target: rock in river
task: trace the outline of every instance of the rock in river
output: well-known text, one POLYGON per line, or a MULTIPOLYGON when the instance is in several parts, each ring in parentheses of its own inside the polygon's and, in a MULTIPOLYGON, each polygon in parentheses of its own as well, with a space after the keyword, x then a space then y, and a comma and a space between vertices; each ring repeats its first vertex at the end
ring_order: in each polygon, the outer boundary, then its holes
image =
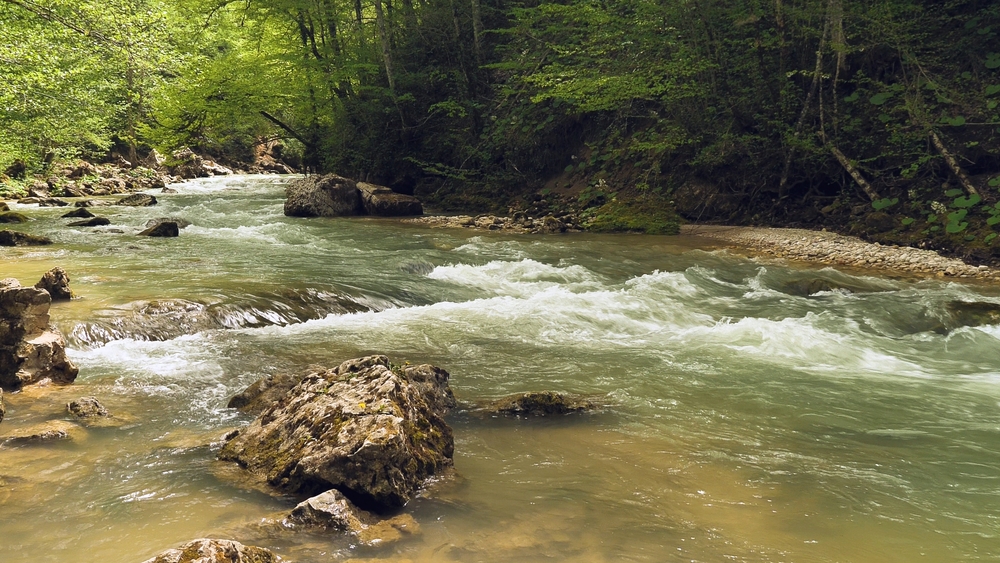
POLYGON ((143 193, 135 193, 117 201, 116 205, 122 206, 143 207, 156 205, 158 203, 155 197, 151 195, 143 193))
POLYGON ((155 224, 139 233, 139 236, 160 237, 178 237, 180 229, 178 223, 171 221, 164 221, 155 224))
POLYGON ((401 216, 413 216, 422 215, 423 211, 421 202, 416 198, 410 195, 401 194, 394 192, 388 187, 359 182, 357 186, 361 194, 365 213, 369 215, 390 217, 401 216))
POLYGON ((101 217, 92 217, 94 218, 68 223, 67 227, 68 226, 75 227, 91 227, 111 225, 111 222, 109 219, 101 217))
POLYGON ((281 523, 284 528, 320 529, 347 533, 353 535, 362 543, 369 545, 382 545, 419 531, 419 526, 412 516, 404 513, 387 519, 381 519, 373 514, 358 508, 337 490, 331 490, 299 503, 281 523))
POLYGON ((371 356, 347 361, 333 369, 311 373, 248 426, 229 440, 219 454, 220 459, 234 461, 253 472, 263 476, 273 485, 287 491, 308 495, 336 488, 362 508, 380 511, 401 507, 409 501, 426 479, 451 466, 454 448, 452 430, 442 418, 455 403, 446 371, 429 365, 393 367, 386 356, 371 356))
POLYGON ((286 200, 283 211, 286 216, 303 217, 331 217, 360 215, 363 210, 362 200, 356 184, 353 180, 330 174, 321 176, 311 176, 294 180, 288 183, 286 189, 286 200))
POLYGON ((8 211, 0 212, 0 223, 25 223, 29 221, 28 217, 22 214, 14 212, 8 211))
POLYGON ((273 374, 262 378, 231 399, 227 405, 228 408, 233 408, 245 413, 258 414, 276 403, 303 379, 305 375, 283 374, 273 374))
POLYGON ((22 232, 7 230, 0 230, 0 246, 40 246, 52 244, 52 241, 46 237, 27 234, 22 232))
POLYGON ((487 411, 510 416, 535 416, 562 415, 593 410, 596 406, 589 401, 552 392, 530 392, 509 396, 490 403, 486 408, 487 411))
POLYGON ((279 563, 283 560, 268 549, 252 546, 246 546, 236 541, 216 539, 196 539, 178 548, 168 550, 144 562, 145 563, 279 563))
POLYGON ((23 385, 37 383, 47 379, 59 383, 71 383, 76 377, 79 369, 66 357, 64 337, 49 322, 49 312, 51 297, 47 291, 33 287, 24 287, 15 279, 0 280, 0 386, 9 389, 18 389, 23 385))
POLYGON ((70 278, 62 267, 56 267, 46 272, 34 287, 48 292, 53 301, 62 300, 69 300, 73 297, 69 286, 70 278))
POLYGON ((82 397, 67 404, 67 412, 79 418, 102 417, 106 417, 110 414, 105 407, 95 397, 82 397))

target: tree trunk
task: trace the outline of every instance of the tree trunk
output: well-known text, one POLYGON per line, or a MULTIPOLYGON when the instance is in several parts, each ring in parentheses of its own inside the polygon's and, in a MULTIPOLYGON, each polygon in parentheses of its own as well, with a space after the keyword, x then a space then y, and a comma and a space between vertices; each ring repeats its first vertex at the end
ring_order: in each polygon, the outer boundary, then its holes
POLYGON ((382 54, 386 71, 390 92, 394 98, 396 94, 391 52, 390 49, 389 38, 383 10, 382 0, 374 0, 376 16, 376 20, 380 41, 382 54))
POLYGON ((481 15, 481 0, 471 0, 472 9, 475 55, 478 64, 482 65, 481 38, 483 31, 483 25, 481 15))
POLYGON ((972 183, 968 176, 960 166, 955 158, 947 149, 940 138, 934 130, 930 130, 930 136, 933 144, 945 160, 951 170, 965 190, 971 195, 980 195, 978 191, 972 183))

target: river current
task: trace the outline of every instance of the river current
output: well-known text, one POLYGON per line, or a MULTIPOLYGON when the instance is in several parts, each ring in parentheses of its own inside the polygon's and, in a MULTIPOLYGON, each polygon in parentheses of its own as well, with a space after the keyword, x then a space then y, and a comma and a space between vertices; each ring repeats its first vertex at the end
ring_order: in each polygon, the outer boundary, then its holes
POLYGON ((0 275, 31 284, 54 265, 67 269, 77 300, 52 305, 52 320, 66 336, 80 378, 69 387, 4 395, 9 408, 0 435, 18 426, 67 417, 64 404, 80 396, 97 396, 121 422, 119 426, 86 428, 69 441, 0 449, 0 562, 136 563, 196 537, 222 537, 267 547, 296 563, 350 560, 445 562, 905 562, 1000 561, 1000 326, 951 327, 946 306, 953 301, 1000 302, 998 289, 949 281, 900 279, 746 259, 692 238, 643 236, 525 235, 434 229, 375 219, 295 219, 282 216, 283 178, 250 176, 187 182, 149 208, 97 207, 113 224, 92 229, 66 228, 65 209, 12 205, 33 219, 21 230, 54 238, 53 247, 0 248, 0 275), (215 458, 220 436, 251 419, 225 407, 229 398, 266 373, 295 372, 371 353, 386 353, 394 362, 432 363, 449 371, 458 401, 468 405, 517 392, 550 390, 584 396, 604 406, 593 414, 530 420, 483 417, 462 408, 448 419, 455 431, 455 476, 435 484, 405 508, 421 529, 399 541, 369 548, 335 534, 276 532, 257 523, 287 511, 299 500, 271 492, 215 458), (148 218, 180 217, 192 223, 174 240, 134 236, 148 218), (810 295, 800 289, 818 278, 834 288, 810 295))

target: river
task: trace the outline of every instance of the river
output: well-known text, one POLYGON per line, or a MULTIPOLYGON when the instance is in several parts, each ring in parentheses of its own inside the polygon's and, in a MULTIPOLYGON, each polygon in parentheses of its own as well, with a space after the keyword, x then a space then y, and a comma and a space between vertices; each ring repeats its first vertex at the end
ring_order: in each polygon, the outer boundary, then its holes
POLYGON ((196 537, 224 537, 270 548, 295 563, 348 560, 444 562, 907 562, 1000 561, 1000 326, 947 328, 946 304, 955 300, 1000 302, 995 288, 937 280, 910 280, 757 262, 684 237, 577 235, 530 236, 427 228, 378 219, 299 219, 283 217, 283 177, 214 178, 187 182, 149 208, 98 207, 113 225, 91 229, 65 228, 64 209, 12 205, 33 219, 21 230, 54 238, 53 247, 0 248, 0 275, 31 283, 57 264, 68 271, 77 300, 52 305, 53 321, 65 334, 81 375, 73 386, 5 395, 9 412, 0 429, 64 418, 66 400, 95 395, 122 421, 118 427, 90 427, 68 442, 0 449, 0 562, 135 563, 196 537), (533 420, 482 417, 461 409, 448 419, 456 434, 455 476, 434 485, 406 508, 420 526, 419 533, 390 544, 368 548, 338 535, 265 531, 254 523, 289 510, 298 500, 271 492, 215 458, 220 436, 251 419, 226 408, 227 399, 265 374, 326 366, 369 353, 386 353, 395 362, 431 363, 447 369, 458 401, 469 405, 517 392, 549 390, 586 396, 604 406, 594 414, 533 420), (179 216, 193 223, 174 240, 134 236, 147 219, 179 216), (853 288, 806 295, 797 288, 814 278, 853 288))

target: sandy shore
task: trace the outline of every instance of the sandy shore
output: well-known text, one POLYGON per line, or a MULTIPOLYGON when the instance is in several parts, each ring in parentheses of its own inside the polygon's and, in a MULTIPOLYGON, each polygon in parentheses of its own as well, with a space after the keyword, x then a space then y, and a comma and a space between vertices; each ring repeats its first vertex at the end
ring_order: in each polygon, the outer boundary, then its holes
POLYGON ((846 267, 902 272, 926 276, 968 278, 1000 281, 1000 270, 985 266, 969 265, 957 259, 943 257, 934 251, 895 246, 884 246, 877 243, 869 243, 855 237, 836 234, 831 232, 796 229, 715 226, 711 225, 684 225, 680 234, 713 239, 736 251, 747 251, 752 254, 846 267))

